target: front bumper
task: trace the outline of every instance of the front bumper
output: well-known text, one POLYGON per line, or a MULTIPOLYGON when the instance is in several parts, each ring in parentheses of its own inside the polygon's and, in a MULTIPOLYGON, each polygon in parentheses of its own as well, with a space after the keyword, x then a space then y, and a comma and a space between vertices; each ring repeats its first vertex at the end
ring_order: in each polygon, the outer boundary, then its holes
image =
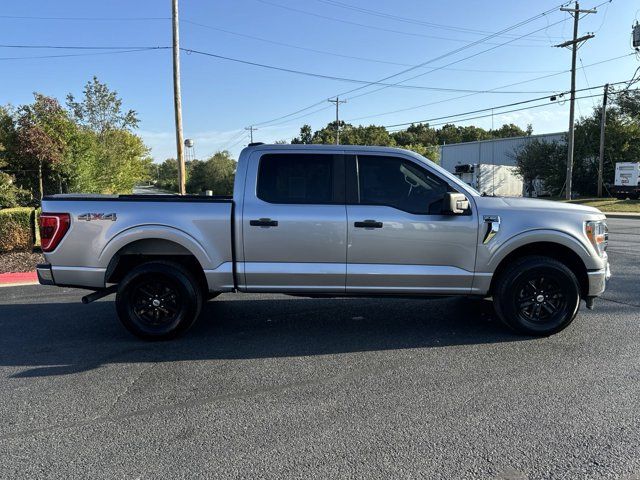
POLYGON ((38 264, 36 267, 37 274, 39 283, 43 285, 55 285, 53 277, 52 269, 50 264, 38 264))
POLYGON ((610 266, 608 261, 606 261, 606 266, 602 270, 588 271, 588 297, 596 297, 602 295, 606 289, 607 283, 611 276, 610 266))

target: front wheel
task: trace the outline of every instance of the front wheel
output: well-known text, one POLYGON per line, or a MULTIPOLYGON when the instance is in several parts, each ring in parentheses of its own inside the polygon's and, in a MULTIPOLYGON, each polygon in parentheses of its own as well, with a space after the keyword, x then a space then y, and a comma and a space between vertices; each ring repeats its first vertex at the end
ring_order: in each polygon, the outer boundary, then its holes
POLYGON ((516 261, 500 274, 494 290, 494 307, 499 318, 507 325, 518 332, 529 335, 546 336, 561 331, 571 323, 578 312, 580 301, 580 290, 578 281, 575 275, 566 265, 552 258, 540 256, 529 256, 516 261))
POLYGON ((160 340, 173 338, 185 332, 195 321, 200 311, 203 300, 202 290, 191 273, 179 264, 170 262, 157 261, 141 264, 129 272, 119 284, 116 299, 116 309, 122 324, 134 335, 147 340, 160 340))

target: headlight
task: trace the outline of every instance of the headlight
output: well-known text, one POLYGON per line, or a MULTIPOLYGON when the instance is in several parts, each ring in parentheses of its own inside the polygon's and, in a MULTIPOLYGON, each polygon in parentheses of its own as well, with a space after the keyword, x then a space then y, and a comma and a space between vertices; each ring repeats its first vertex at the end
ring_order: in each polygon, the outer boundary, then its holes
POLYGON ((608 229, 605 221, 601 220, 599 221, 589 221, 585 222, 585 234, 598 253, 600 257, 602 257, 607 248, 608 242, 608 229))

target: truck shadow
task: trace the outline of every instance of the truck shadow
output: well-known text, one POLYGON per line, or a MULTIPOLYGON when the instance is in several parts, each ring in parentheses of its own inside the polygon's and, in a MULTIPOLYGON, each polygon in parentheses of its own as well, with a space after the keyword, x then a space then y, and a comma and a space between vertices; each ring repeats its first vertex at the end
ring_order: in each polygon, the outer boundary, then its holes
POLYGON ((528 338, 512 334, 495 319, 490 302, 457 298, 425 299, 309 299, 279 296, 267 296, 251 299, 238 295, 225 295, 205 305, 199 321, 184 337, 168 342, 143 342, 130 335, 119 324, 112 301, 100 301, 87 306, 73 303, 0 305, 0 366, 19 368, 13 378, 64 375, 86 371, 113 363, 169 362, 191 360, 223 360, 296 356, 307 356, 398 349, 433 348, 442 346, 520 341, 528 338))

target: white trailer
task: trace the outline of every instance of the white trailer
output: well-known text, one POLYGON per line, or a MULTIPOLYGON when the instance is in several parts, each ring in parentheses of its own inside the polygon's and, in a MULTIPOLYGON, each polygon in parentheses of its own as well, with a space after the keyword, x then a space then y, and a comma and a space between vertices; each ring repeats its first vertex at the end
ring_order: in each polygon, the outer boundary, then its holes
POLYGON ((491 196, 523 196, 523 182, 520 176, 516 172, 516 167, 503 165, 481 164, 468 164, 464 165, 456 165, 454 174, 481 193, 491 196))
POLYGON ((611 190, 614 196, 620 199, 624 199, 629 198, 634 199, 638 199, 640 195, 640 162, 621 162, 616 163, 614 185, 611 190))

